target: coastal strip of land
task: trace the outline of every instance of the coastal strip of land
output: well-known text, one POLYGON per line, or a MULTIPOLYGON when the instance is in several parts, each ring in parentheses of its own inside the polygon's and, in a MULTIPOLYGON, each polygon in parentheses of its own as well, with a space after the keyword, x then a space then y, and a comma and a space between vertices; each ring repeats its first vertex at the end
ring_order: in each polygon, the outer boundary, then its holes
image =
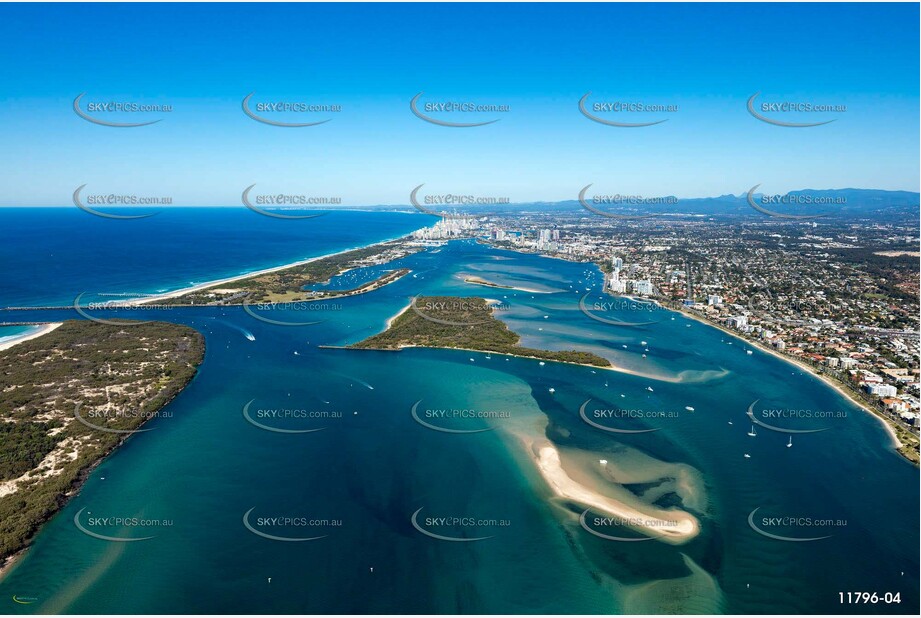
POLYGON ((204 356, 204 336, 187 326, 162 322, 125 322, 114 325, 71 319, 40 336, 23 341, 0 352, 0 486, 0 576, 31 542, 43 523, 67 503, 97 464, 150 419, 166 416, 162 409, 192 380, 204 356))
POLYGON ((327 283, 334 277, 356 268, 379 265, 396 260, 421 250, 406 243, 404 239, 398 239, 300 261, 277 267, 198 285, 165 294, 129 300, 124 304, 135 304, 227 306, 260 303, 306 302, 339 298, 366 293, 399 280, 411 271, 407 269, 394 269, 383 273, 375 279, 350 289, 313 291, 306 289, 310 286, 327 283))
POLYGON ((747 344, 788 363, 802 370, 808 374, 820 380, 877 420, 888 434, 892 441, 893 448, 906 459, 916 465, 919 465, 919 442, 918 438, 906 430, 899 427, 851 393, 847 387, 836 379, 818 371, 803 361, 794 357, 780 352, 758 341, 745 337, 721 324, 711 320, 689 309, 681 307, 676 310, 685 316, 701 323, 715 328, 747 344))

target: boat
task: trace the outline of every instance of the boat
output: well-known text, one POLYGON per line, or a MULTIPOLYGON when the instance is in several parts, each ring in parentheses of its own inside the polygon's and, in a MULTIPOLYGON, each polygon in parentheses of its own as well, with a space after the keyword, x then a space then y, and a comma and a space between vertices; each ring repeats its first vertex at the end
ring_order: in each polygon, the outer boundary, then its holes
POLYGON ((651 392, 653 392, 653 388, 651 387, 646 387, 646 391, 647 390, 651 392))
POLYGON ((695 411, 695 408, 691 406, 685 406, 685 408, 687 411, 691 411, 691 412, 695 411))
POLYGON ((545 364, 545 362, 541 361, 539 363, 540 366, 544 366, 545 364))
POLYGON ((751 355, 754 353, 750 350, 746 350, 746 354, 751 355))
POLYGON ((745 459, 746 458, 750 458, 751 457, 750 454, 746 454, 748 453, 744 454, 745 459))
POLYGON ((756 433, 753 425, 752 424, 750 432, 746 435, 753 437, 757 436, 756 435, 756 433))
POLYGON ((641 345, 645 346, 647 345, 647 341, 641 341, 641 345))
POLYGON ((555 388, 552 387, 547 390, 552 394, 555 393, 555 388))
POLYGON ((733 423, 730 419, 728 422, 729 425, 733 425, 733 423))
POLYGON ((788 448, 792 447, 792 436, 790 436, 789 439, 788 444, 786 445, 788 448))

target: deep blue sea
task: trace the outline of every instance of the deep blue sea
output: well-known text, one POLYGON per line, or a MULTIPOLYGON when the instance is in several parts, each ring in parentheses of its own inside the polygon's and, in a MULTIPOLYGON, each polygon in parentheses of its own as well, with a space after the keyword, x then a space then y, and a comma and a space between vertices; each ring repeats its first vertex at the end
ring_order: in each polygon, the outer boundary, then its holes
MULTIPOLYGON (((898 456, 880 422, 804 371, 682 314, 635 304, 601 309, 601 317, 644 325, 627 327, 594 320, 578 308, 584 294, 600 302, 601 273, 593 266, 492 249, 471 241, 455 241, 397 261, 412 273, 372 293, 339 300, 308 315, 296 307, 257 314, 277 322, 317 322, 299 327, 261 321, 239 307, 155 309, 143 316, 189 324, 206 336, 207 355, 196 378, 165 410, 93 471, 83 488, 40 533, 29 551, 0 582, 0 603, 6 613, 911 613, 919 607, 918 470, 898 456), (496 314, 532 348, 593 350, 621 368, 615 371, 459 350, 408 349, 395 352, 335 349, 377 333, 418 294, 481 296, 503 302, 496 314), (580 524, 581 505, 554 497, 531 460, 529 445, 542 440, 555 444, 574 477, 610 497, 642 505, 690 512, 701 521, 701 533, 685 545, 610 540, 591 533, 580 524), (491 431, 458 434, 434 431, 413 419, 415 405, 422 408, 503 411, 496 419, 466 418, 444 421, 444 428, 491 431), (589 425, 579 413, 583 406, 638 412, 604 424, 647 433, 614 433, 589 425), (781 428, 824 431, 794 435, 754 426, 745 412, 755 410, 813 411, 813 415, 763 419, 781 428), (899 593, 900 604, 841 605, 839 592, 899 593), (116 518, 123 522, 91 526, 108 540, 85 534, 94 518, 116 518), (464 282, 471 275, 509 288, 485 287, 464 282), (301 411, 281 418, 258 415, 263 410, 301 411), (8 601, 13 595, 35 600, 27 606, 8 601)), ((29 246, 22 229, 2 232, 19 240, 12 268, 4 269, 0 289, 20 303, 60 302, 84 288, 154 291, 391 237, 408 231, 418 216, 355 213, 330 216, 325 223, 339 231, 293 232, 274 254, 244 231, 203 212, 188 215, 208 230, 210 249, 183 241, 189 226, 157 228, 163 238, 106 233, 105 257, 94 271, 74 266, 99 253, 81 244, 76 261, 55 257, 68 244, 38 234, 29 246), (354 217, 375 217, 375 238, 358 239, 354 217), (121 252, 134 256, 131 270, 106 262, 121 252), (47 257, 28 267, 30 250, 47 257), (208 270, 191 268, 207 254, 208 270)), ((73 310, 0 312, 0 321, 75 319, 73 310)), ((85 221, 55 228, 73 241, 81 224, 100 231, 105 225, 85 221)), ((328 284, 332 289, 372 275, 353 270, 328 284)), ((16 225, 43 219, 19 213, 16 225)), ((271 225, 255 222, 265 243, 271 225)))
MULTIPOLYGON (((166 208, 145 219, 115 220, 91 215, 76 208, 2 208, 0 216, 0 306, 71 305, 78 294, 159 293, 373 243, 400 237, 437 220, 431 216, 367 211, 333 211, 318 217, 300 220, 282 220, 258 214, 242 207, 230 208, 166 208)), ((125 209, 108 209, 110 213, 133 212, 125 209)))

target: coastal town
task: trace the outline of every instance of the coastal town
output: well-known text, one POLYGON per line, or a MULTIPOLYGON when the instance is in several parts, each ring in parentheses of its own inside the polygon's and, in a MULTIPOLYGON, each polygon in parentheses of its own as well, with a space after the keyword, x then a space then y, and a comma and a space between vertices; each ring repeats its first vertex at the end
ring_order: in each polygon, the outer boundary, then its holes
POLYGON ((458 238, 474 238, 497 247, 579 261, 596 262, 605 274, 605 288, 611 294, 646 298, 704 320, 811 369, 842 386, 849 397, 890 421, 904 446, 903 454, 916 461, 921 408, 919 400, 919 327, 917 222, 880 224, 871 220, 842 222, 784 221, 768 218, 689 218, 612 220, 577 212, 554 212, 442 218, 437 224, 413 234, 416 243, 430 244, 458 238))

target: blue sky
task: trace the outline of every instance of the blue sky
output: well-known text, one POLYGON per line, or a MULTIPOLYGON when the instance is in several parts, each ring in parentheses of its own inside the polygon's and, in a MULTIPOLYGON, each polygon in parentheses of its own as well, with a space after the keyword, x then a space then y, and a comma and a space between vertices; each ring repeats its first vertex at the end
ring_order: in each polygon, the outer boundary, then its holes
MULTIPOLYGON (((807 188, 919 189, 919 5, 877 4, 700 4, 318 5, 314 4, 0 5, 0 205, 68 205, 75 187, 85 183, 89 191, 172 197, 178 205, 239 205, 241 190, 254 183, 263 191, 341 197, 345 204, 407 204, 410 189, 425 182, 427 192, 509 197, 513 201, 573 199, 584 184, 606 194, 704 196, 743 192, 759 182, 767 193, 807 188), (339 114, 310 114, 308 120, 335 118, 316 128, 277 128, 244 116, 240 100, 254 90, 258 99, 341 105, 339 114), (410 112, 409 101, 422 90, 426 101, 467 101, 508 105, 508 113, 435 116, 461 122, 502 117, 498 123, 476 128, 449 128, 423 122, 410 112), (92 101, 122 100, 173 105, 172 113, 97 115, 124 122, 163 118, 158 124, 135 128, 105 128, 79 118, 70 106, 82 91, 92 101), (615 128, 592 122, 578 112, 578 99, 591 90, 590 102, 629 101, 679 106, 674 113, 605 115, 622 123, 667 118, 668 122, 645 128, 615 128), (788 121, 838 120, 822 127, 785 128, 758 121, 746 111, 746 100, 760 90, 762 102, 798 101, 847 106, 846 113, 772 114, 788 121)), ((278 120, 302 121, 302 115, 275 116, 278 120)))

